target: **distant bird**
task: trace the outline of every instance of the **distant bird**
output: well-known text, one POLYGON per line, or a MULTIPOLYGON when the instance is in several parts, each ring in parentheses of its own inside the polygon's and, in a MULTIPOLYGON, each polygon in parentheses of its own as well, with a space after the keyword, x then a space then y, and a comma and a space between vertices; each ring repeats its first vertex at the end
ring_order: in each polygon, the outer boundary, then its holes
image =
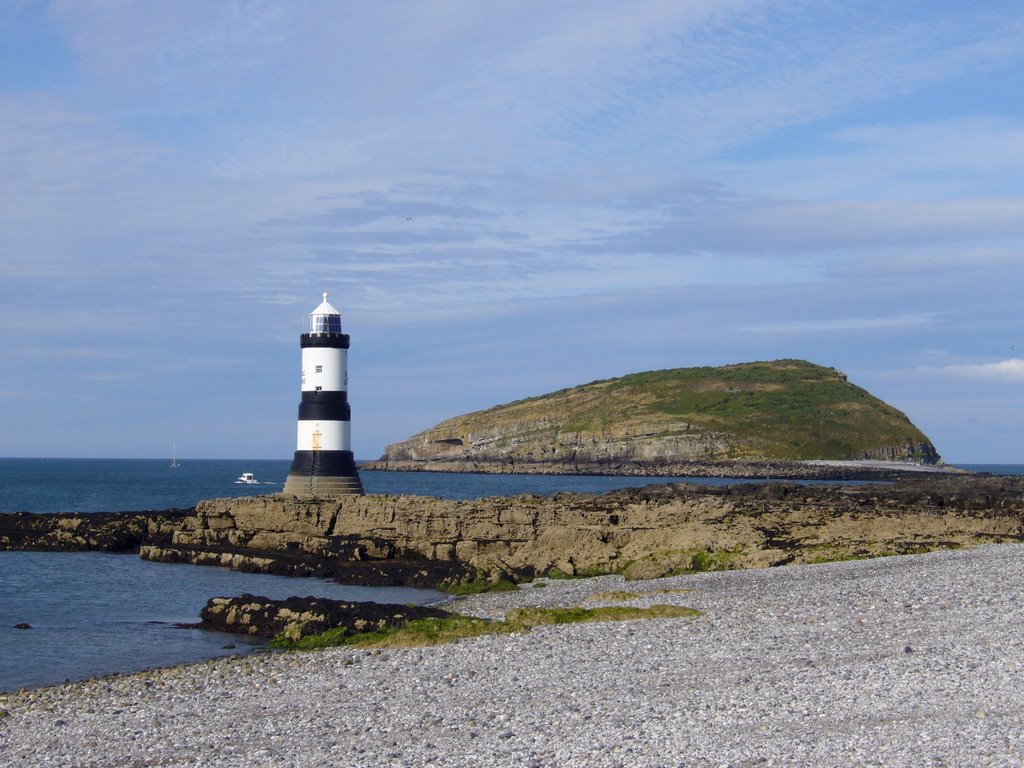
POLYGON ((412 219, 412 217, 408 217, 407 216, 406 221, 411 221, 412 219))

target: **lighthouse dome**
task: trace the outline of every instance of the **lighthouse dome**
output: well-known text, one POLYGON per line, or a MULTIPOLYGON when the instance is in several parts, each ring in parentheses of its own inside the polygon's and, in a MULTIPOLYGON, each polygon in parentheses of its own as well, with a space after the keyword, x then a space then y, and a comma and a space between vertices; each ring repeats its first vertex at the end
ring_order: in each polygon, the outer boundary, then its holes
POLYGON ((325 291, 323 294, 323 301, 310 315, 310 331, 315 334, 324 333, 341 333, 341 316, 339 311, 328 302, 328 295, 325 291))

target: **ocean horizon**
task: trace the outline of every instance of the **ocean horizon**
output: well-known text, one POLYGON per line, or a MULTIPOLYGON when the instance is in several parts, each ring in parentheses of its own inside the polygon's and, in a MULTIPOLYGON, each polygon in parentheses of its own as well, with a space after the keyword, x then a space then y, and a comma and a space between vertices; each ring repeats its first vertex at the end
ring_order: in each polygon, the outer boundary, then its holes
MULTIPOLYGON (((282 490, 291 465, 291 459, 179 459, 177 467, 172 468, 168 459, 103 459, 95 458, 43 459, 23 458, 0 458, 0 513, 29 512, 113 512, 192 508, 202 499, 271 494, 282 490), (255 475, 256 484, 242 484, 236 481, 245 471, 255 475)), ((747 479, 660 476, 507 474, 379 471, 362 469, 360 473, 366 493, 424 495, 463 500, 528 493, 544 495, 560 492, 601 493, 621 488, 673 482, 725 485, 738 482, 760 482, 747 479)), ((1024 474, 1024 464, 959 464, 954 466, 970 471, 1014 475, 1024 474)))

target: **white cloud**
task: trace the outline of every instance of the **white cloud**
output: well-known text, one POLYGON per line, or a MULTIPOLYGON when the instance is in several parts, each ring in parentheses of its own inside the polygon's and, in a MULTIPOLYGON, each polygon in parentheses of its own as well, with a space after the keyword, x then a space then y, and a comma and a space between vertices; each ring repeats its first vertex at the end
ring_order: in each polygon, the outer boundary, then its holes
POLYGON ((167 85, 175 82, 206 87, 251 74, 252 68, 265 69, 267 55, 287 37, 291 21, 288 5, 270 1, 208 3, 203 0, 178 0, 173 3, 149 0, 52 0, 50 11, 67 32, 76 51, 97 74, 131 90, 152 80, 167 85))
POLYGON ((801 333, 816 334, 832 332, 879 330, 929 325, 935 322, 935 314, 907 314, 891 316, 840 318, 823 318, 810 320, 767 323, 746 326, 738 329, 742 332, 780 334, 794 334, 801 333))
POLYGON ((845 111, 1001 65, 1021 55, 1013 31, 1020 21, 979 17, 955 25, 937 15, 918 21, 897 15, 875 20, 873 10, 817 11, 761 0, 674 3, 655 1, 628 3, 397 3, 384 15, 377 6, 311 5, 314 13, 297 14, 288 39, 272 50, 277 67, 267 78, 287 86, 271 86, 266 112, 250 122, 216 167, 232 178, 271 174, 385 174, 431 167, 547 171, 600 167, 611 159, 659 168, 694 164, 723 149, 741 147, 782 129, 832 117, 845 111), (310 80, 310 67, 321 77, 310 80))
MULTIPOLYGON (((4 349, 26 353, 42 307, 59 307, 77 353, 32 362, 62 366, 51 381, 122 368, 148 381, 168 381, 160 357, 199 371, 230 349, 229 374, 268 370, 267 347, 292 350, 297 323, 328 289, 359 334, 360 354, 406 366, 409 356, 438 354, 467 372, 447 396, 454 413, 468 391, 484 403, 584 378, 662 366, 798 355, 847 370, 898 368, 910 391, 928 387, 912 366, 931 364, 934 386, 965 392, 1017 371, 956 364, 1005 355, 1006 318, 1017 318, 1024 246, 1024 122, 998 83, 1015 81, 1024 57, 1019 8, 1009 1, 977 9, 918 2, 869 5, 782 0, 565 0, 397 0, 383 4, 323 0, 52 0, 32 5, 39 46, 8 52, 0 90, 0 328, 4 349), (110 351, 152 349, 151 359, 121 359, 110 351), (947 358, 921 357, 920 349, 948 349, 947 358)), ((174 385, 214 419, 221 382, 185 375, 174 385)), ((42 375, 9 359, 7 363, 28 392, 42 375)), ((30 421, 6 439, 34 434, 30 421)))
POLYGON ((1019 190, 1018 180, 1024 168, 1024 119, 995 115, 971 115, 951 118, 847 125, 804 147, 779 156, 746 160, 740 167, 731 163, 720 168, 718 173, 742 176, 746 188, 778 198, 850 201, 880 195, 895 203, 919 200, 954 200, 979 196, 990 198, 998 194, 1013 194, 1019 190))
POLYGON ((157 147, 145 145, 103 118, 69 106, 57 98, 34 96, 5 96, 0 92, 0 177, 0 197, 4 210, 27 199, 53 201, 87 195, 110 184, 111 180, 124 178, 161 151, 157 147))
POLYGON ((983 382, 994 383, 1024 384, 1024 359, 1015 358, 989 363, 948 365, 940 367, 918 367, 918 372, 929 376, 936 375, 959 379, 966 379, 983 382))
POLYGON ((993 171, 1024 165, 1024 121, 1011 119, 1001 116, 975 116, 971 115, 925 122, 875 124, 847 127, 832 133, 832 140, 856 149, 866 149, 879 154, 882 160, 896 162, 902 171, 942 170, 993 171))

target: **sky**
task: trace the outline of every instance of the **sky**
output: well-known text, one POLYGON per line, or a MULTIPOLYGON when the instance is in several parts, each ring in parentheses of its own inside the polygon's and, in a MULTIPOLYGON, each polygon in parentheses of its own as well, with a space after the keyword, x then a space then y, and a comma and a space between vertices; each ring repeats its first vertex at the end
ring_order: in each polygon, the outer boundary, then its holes
POLYGON ((349 366, 354 451, 359 460, 451 416, 581 383, 647 370, 797 357, 832 367, 906 413, 951 463, 1024 463, 1024 5, 1013 2, 809 2, 781 0, 477 0, 222 0, 0 0, 0 457, 168 457, 174 443, 178 458, 289 458, 295 447, 302 325, 327 291, 352 339, 349 366))

